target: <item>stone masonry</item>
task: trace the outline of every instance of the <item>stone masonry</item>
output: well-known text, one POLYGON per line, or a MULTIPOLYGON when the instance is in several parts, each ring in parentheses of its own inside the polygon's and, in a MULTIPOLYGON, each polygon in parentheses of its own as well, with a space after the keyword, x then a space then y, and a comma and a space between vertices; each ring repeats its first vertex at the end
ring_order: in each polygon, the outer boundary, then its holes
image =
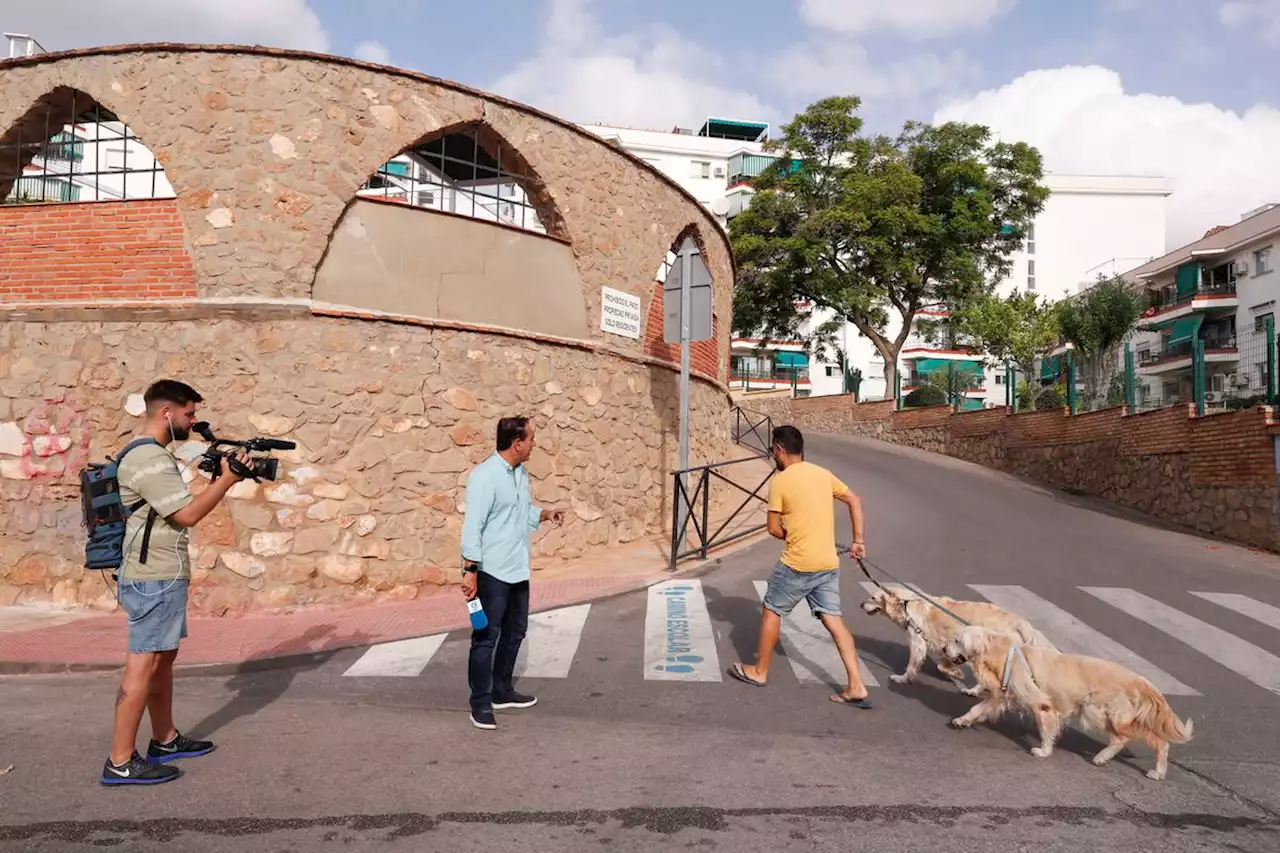
MULTIPOLYGON (((0 579, 0 603, 51 601, 111 608, 115 603, 99 572, 85 572, 76 479, 86 463, 117 451, 140 427, 141 393, 157 377, 181 378, 207 398, 200 412, 221 437, 278 436, 299 442, 296 451, 280 452, 281 476, 275 483, 243 483, 194 532, 193 612, 227 616, 270 607, 413 599, 457 582, 467 471, 491 452, 499 415, 528 413, 538 428, 538 449, 529 464, 536 500, 567 510, 567 524, 535 535, 536 564, 608 551, 669 528, 677 433, 677 375, 669 347, 655 346, 651 328, 637 340, 600 331, 601 286, 639 296, 642 318, 660 314, 653 274, 667 251, 688 233, 698 241, 715 281, 715 340, 698 346, 691 400, 692 464, 737 457, 725 418, 733 269, 726 236, 694 198, 641 161, 566 122, 493 96, 433 78, 330 57, 263 49, 160 45, 90 50, 0 61, 0 147, 42 132, 96 101, 117 114, 155 155, 178 196, 174 200, 24 205, 0 217, 0 579), (579 341, 420 316, 393 316, 312 301, 312 284, 335 225, 360 186, 380 165, 408 147, 463 127, 478 128, 531 177, 527 189, 549 236, 571 247, 587 307, 589 336, 579 341), (94 222, 82 241, 67 239, 87 217, 94 222), (108 266, 86 267, 90 255, 108 266)), ((193 440, 180 447, 193 491, 206 485, 193 464, 203 445, 193 440)))

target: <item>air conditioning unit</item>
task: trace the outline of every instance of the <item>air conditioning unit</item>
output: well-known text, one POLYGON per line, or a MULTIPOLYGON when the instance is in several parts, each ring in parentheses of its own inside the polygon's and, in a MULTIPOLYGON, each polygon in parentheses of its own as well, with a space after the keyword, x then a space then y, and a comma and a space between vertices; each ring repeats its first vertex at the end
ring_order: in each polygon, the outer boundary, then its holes
POLYGON ((1231 384, 1238 388, 1246 388, 1250 387, 1251 383, 1250 377, 1246 374, 1230 374, 1229 379, 1231 384))
POLYGON ((714 177, 720 178, 725 176, 725 167, 716 167, 714 170, 714 177))
POLYGON ((1238 276, 1247 276, 1249 268, 1247 260, 1238 260, 1233 263, 1232 270, 1233 275, 1238 276))
POLYGON ((1223 401, 1225 398, 1224 392, 1220 391, 1206 391, 1205 396, 1205 403, 1214 403, 1223 401))

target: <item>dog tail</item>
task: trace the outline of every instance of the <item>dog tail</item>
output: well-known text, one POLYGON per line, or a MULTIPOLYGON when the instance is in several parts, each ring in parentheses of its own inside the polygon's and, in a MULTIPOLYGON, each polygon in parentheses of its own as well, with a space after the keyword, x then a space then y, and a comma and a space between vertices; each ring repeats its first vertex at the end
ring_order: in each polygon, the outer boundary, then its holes
POLYGON ((1193 733, 1193 722, 1189 717, 1184 721, 1178 718, 1162 693, 1151 684, 1144 680, 1137 692, 1138 711, 1134 722, 1139 726, 1167 741, 1175 743, 1185 743, 1191 740, 1193 733))

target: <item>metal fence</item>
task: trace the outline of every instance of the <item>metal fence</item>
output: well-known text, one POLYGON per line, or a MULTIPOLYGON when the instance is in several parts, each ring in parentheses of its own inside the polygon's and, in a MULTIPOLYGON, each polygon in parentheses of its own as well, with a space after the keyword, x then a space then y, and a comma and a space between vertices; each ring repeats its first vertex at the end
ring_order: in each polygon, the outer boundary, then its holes
POLYGON ((670 547, 669 570, 674 571, 679 561, 695 555, 706 560, 710 549, 738 540, 764 529, 768 525, 759 523, 743 526, 741 517, 745 509, 754 503, 767 505, 768 495, 761 493, 776 471, 771 464, 768 471, 754 488, 749 489, 725 475, 730 470, 745 470, 749 463, 758 463, 767 455, 772 439, 772 418, 737 407, 734 411, 734 441, 753 452, 751 456, 682 469, 673 472, 672 533, 670 547), (745 495, 739 504, 720 521, 718 526, 713 532, 711 514, 712 490, 716 485, 745 495), (689 547, 682 548, 691 524, 696 542, 689 547))
POLYGON ((1199 414, 1236 410, 1262 404, 1275 404, 1277 397, 1276 377, 1277 339, 1273 315, 1265 315, 1255 319, 1251 326, 1241 329, 1233 324, 1218 323, 1202 329, 1196 337, 1168 344, 1143 345, 1136 350, 1126 346, 1126 368, 1124 378, 1124 399, 1133 411, 1148 411, 1172 405, 1194 405, 1199 414))

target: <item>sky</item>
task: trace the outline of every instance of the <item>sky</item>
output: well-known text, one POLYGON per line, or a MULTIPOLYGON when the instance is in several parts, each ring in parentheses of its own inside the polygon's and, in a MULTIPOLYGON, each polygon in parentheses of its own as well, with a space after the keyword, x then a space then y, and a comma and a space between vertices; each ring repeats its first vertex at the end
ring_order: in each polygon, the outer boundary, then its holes
POLYGON ((1170 182, 1168 248, 1184 244, 1266 202, 1280 202, 1280 170, 1271 166, 1280 137, 1280 0, 490 0, 470 4, 437 0, 72 0, 72 4, 10 4, 0 11, 0 29, 34 35, 47 50, 150 41, 259 44, 313 50, 389 64, 493 91, 578 122, 664 129, 698 125, 709 116, 768 121, 776 128, 812 102, 829 95, 858 95, 868 131, 894 133, 906 119, 985 123, 1007 141, 1023 140, 1040 148, 1048 170, 1063 173, 1158 175, 1170 182))

